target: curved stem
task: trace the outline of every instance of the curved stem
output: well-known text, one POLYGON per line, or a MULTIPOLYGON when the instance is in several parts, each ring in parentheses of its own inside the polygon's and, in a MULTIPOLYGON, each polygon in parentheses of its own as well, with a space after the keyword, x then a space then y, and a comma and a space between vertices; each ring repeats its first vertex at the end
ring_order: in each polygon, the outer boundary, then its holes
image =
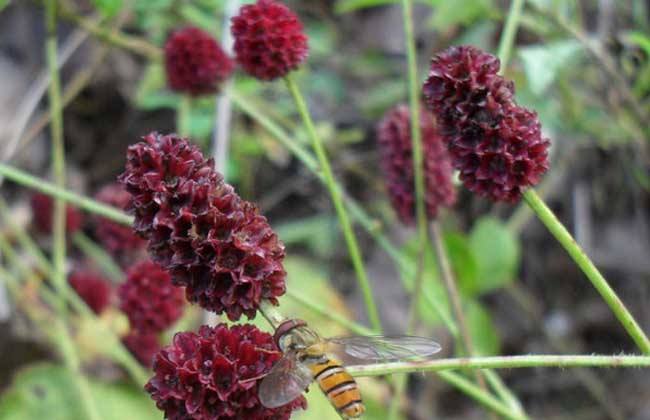
POLYGON ((523 197, 542 222, 565 249, 574 261, 588 278, 639 348, 645 354, 650 354, 650 341, 619 297, 586 254, 563 225, 532 188, 528 188, 524 193, 523 197))
POLYGON ((285 81, 307 130, 309 136, 325 179, 325 183, 330 193, 348 248, 349 253, 364 300, 370 323, 377 332, 382 331, 379 315, 366 272, 361 254, 355 235, 341 196, 341 192, 335 179, 323 144, 316 130, 307 106, 296 82, 291 73, 285 77, 285 81))
POLYGON ((400 373, 411 373, 434 372, 445 370, 468 369, 500 369, 546 367, 560 368, 583 367, 619 368, 624 367, 650 367, 650 356, 636 356, 572 355, 567 356, 553 355, 526 355, 522 356, 509 356, 439 359, 422 362, 401 362, 348 367, 347 369, 351 375, 359 377, 370 376, 379 376, 400 373))

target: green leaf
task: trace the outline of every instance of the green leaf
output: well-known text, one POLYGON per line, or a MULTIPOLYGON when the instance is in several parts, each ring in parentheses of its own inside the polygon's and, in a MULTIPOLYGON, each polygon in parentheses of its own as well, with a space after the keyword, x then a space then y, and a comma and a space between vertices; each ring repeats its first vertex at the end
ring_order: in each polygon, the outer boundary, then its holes
POLYGON ((477 279, 475 293, 484 293, 504 286, 513 281, 517 273, 520 257, 520 245, 514 234, 499 220, 491 217, 483 217, 471 231, 469 245, 477 264, 477 279))
POLYGON ((475 353, 480 356, 498 355, 500 347, 500 340, 494 323, 489 313, 479 302, 473 300, 464 305, 465 314, 467 321, 469 331, 473 342, 475 353))
POLYGON ((11 0, 0 0, 0 11, 2 11, 5 7, 9 5, 10 1, 11 0))
POLYGON ((478 280, 478 265, 470 246, 468 238, 460 233, 448 233, 443 237, 444 244, 449 257, 450 262, 458 284, 460 293, 464 296, 474 296, 479 289, 478 280))
POLYGON ((122 0, 91 0, 97 9, 105 16, 109 17, 113 16, 121 9, 122 5, 122 0))
POLYGON ((331 216, 316 216, 314 217, 300 219, 277 226, 276 231, 278 235, 287 246, 298 244, 305 244, 316 254, 321 257, 330 257, 337 245, 336 240, 338 236, 337 225, 336 219, 331 216))
MULTIPOLYGON (((23 370, 15 377, 11 387, 0 397, 0 418, 4 420, 28 420, 37 419, 60 420, 85 420, 79 402, 79 398, 70 372, 62 367, 51 364, 38 364, 23 370)), ((107 420, 132 418, 142 420, 152 420, 161 418, 161 414, 143 390, 131 386, 110 384, 90 381, 90 387, 99 411, 103 418, 107 420)))
POLYGON ((638 31, 634 31, 627 34, 626 35, 627 40, 632 43, 638 45, 642 49, 643 49, 646 55, 650 56, 650 37, 646 34, 642 32, 638 31))
POLYGON ((566 67, 579 58, 583 50, 582 46, 578 41, 570 39, 541 45, 537 45, 521 48, 519 52, 523 62, 526 75, 531 90, 535 95, 542 95, 555 79, 561 69, 566 67))

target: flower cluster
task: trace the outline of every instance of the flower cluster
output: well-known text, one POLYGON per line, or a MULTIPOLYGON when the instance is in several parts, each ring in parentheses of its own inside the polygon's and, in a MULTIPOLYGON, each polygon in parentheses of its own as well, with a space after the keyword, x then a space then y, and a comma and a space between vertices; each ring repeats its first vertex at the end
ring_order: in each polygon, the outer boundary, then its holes
MULTIPOLYGON (((145 247, 145 241, 136 235, 131 227, 128 227, 103 217, 100 217, 95 220, 95 235, 98 241, 122 266, 126 266, 138 259, 140 251, 145 247)), ((120 183, 113 183, 103 187, 95 196, 96 200, 103 203, 117 208, 123 210, 127 209, 131 196, 120 183)))
POLYGON ((193 27, 188 27, 172 33, 167 40, 164 49, 165 64, 168 83, 169 87, 173 90, 186 93, 195 96, 215 93, 218 89, 219 85, 229 77, 234 69, 234 63, 210 34, 200 29, 193 27))
POLYGON ((433 58, 429 77, 424 85, 424 94, 427 105, 434 112, 451 154, 454 167, 460 171, 460 177, 466 187, 472 191, 495 201, 516 202, 525 188, 537 184, 548 167, 548 140, 542 137, 540 124, 535 113, 517 105, 513 99, 514 85, 498 74, 500 64, 497 58, 474 47, 460 46, 447 49, 433 58))
POLYGON ((271 80, 283 77, 291 71, 296 69, 306 58, 308 53, 307 37, 304 32, 303 26, 295 14, 283 4, 273 0, 259 0, 254 4, 242 7, 238 16, 233 17, 231 29, 235 41, 234 46, 237 61, 247 73, 261 80, 271 80))
POLYGON ((96 272, 87 270, 75 270, 69 277, 68 281, 70 285, 82 299, 96 314, 100 314, 109 306, 111 299, 112 289, 109 282, 96 272))
MULTIPOLYGON (((408 105, 398 105, 387 112, 377 127, 377 135, 383 170, 385 177, 390 200, 401 221, 406 224, 413 224, 415 217, 415 188, 410 115, 408 105)), ((441 206, 449 207, 454 204, 456 196, 452 180, 452 171, 451 162, 447 151, 437 130, 432 117, 423 112, 420 119, 422 138, 423 160, 423 166, 425 181, 425 199, 427 215, 430 219, 435 219, 441 206)))
MULTIPOLYGON (((50 196, 40 193, 36 193, 32 195, 30 202, 33 216, 34 225, 39 232, 46 234, 51 234, 52 230, 53 215, 54 209, 54 200, 50 196)), ((65 210, 66 216, 66 233, 72 234, 82 228, 84 220, 82 213, 74 207, 70 206, 66 206, 65 210)))
POLYGON ((185 139, 172 135, 163 136, 153 132, 128 149, 126 169, 120 178, 132 196, 130 210, 135 216, 134 229, 148 240, 148 249, 153 260, 171 273, 174 284, 185 287, 187 300, 219 314, 225 312, 231 320, 237 320, 244 314, 253 318, 263 298, 277 305, 277 297, 285 293, 284 247, 266 220, 253 204, 241 199, 214 169, 213 160, 206 160, 200 151, 185 139))
POLYGON ((117 291, 120 309, 127 315, 132 329, 141 334, 148 333, 158 333, 163 331, 174 324, 182 315, 184 302, 182 289, 174 286, 171 281, 170 275, 159 266, 151 261, 147 260, 134 265, 128 270, 126 281, 120 285, 117 291))
POLYGON ((305 408, 306 402, 302 396, 285 406, 273 409, 266 408, 261 405, 257 396, 258 383, 263 376, 281 356, 269 334, 260 331, 254 326, 246 324, 229 327, 223 323, 214 327, 202 326, 197 333, 191 332, 176 333, 171 345, 164 348, 154 357, 154 376, 145 387, 158 406, 169 420, 191 419, 200 420, 217 419, 277 420, 288 419, 294 409, 305 408))

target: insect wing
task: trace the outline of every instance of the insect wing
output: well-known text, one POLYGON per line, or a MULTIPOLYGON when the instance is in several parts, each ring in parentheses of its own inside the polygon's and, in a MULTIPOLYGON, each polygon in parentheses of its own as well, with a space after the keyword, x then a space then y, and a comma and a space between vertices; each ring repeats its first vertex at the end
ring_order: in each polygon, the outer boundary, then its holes
POLYGON ((325 340, 325 347, 326 351, 336 357, 342 362, 349 366, 402 361, 416 361, 428 359, 441 350, 441 346, 436 342, 427 338, 411 336, 351 336, 330 338, 325 340))
POLYGON ((287 404, 299 397, 313 380, 311 372, 306 366, 298 362, 295 353, 290 353, 286 355, 275 364, 267 375, 263 378, 258 390, 258 396, 262 405, 268 408, 276 408, 287 404))

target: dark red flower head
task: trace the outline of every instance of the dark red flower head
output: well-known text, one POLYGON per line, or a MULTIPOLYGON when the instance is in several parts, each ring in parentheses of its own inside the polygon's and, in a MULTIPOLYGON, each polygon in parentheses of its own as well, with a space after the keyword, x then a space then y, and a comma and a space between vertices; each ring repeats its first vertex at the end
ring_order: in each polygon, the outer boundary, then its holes
POLYGON ((195 27, 189 27, 173 32, 167 40, 164 49, 165 64, 168 83, 169 87, 173 90, 186 93, 195 96, 216 93, 220 84, 230 76, 234 69, 234 63, 222 49, 215 39, 208 33, 195 27))
POLYGON ((513 99, 514 89, 513 83, 498 75, 499 59, 472 46, 450 47, 432 59, 430 75, 423 87, 426 103, 435 115, 451 154, 454 167, 460 171, 460 177, 469 190, 496 201, 517 202, 525 188, 537 184, 548 167, 548 140, 543 138, 537 114, 517 105, 513 99))
POLYGON ((269 372, 272 366, 281 356, 270 335, 260 331, 254 326, 248 324, 229 327, 223 323, 214 327, 202 326, 197 333, 191 332, 176 333, 171 345, 164 348, 155 356, 153 368, 154 376, 145 386, 146 390, 156 402, 157 407, 164 411, 166 419, 175 420, 185 419, 204 420, 235 419, 258 420, 280 420, 289 419, 293 410, 306 407, 306 402, 302 396, 283 407, 272 409, 262 406, 257 396, 259 383, 263 375, 269 372))
POLYGON ((143 333, 132 329, 128 335, 122 338, 122 342, 141 364, 146 367, 151 368, 153 364, 154 357, 161 349, 160 340, 157 333, 147 332, 143 333))
POLYGON ((127 271, 127 280, 118 287, 119 307, 127 316, 130 322, 131 328, 143 333, 150 332, 162 332, 175 323, 182 316, 184 303, 183 290, 173 285, 169 273, 165 271, 158 265, 151 261, 147 260, 136 264, 127 271))
POLYGON ((297 68, 306 59, 308 52, 307 37, 304 32, 303 26, 295 14, 286 5, 274 0, 258 0, 255 4, 243 6, 238 16, 232 18, 231 30, 235 41, 234 46, 237 61, 250 75, 262 80, 273 80, 284 76, 297 68))
MULTIPOLYGON (((53 215, 54 209, 54 200, 48 195, 40 193, 34 193, 31 198, 31 206, 34 224, 38 231, 45 234, 51 234, 52 230, 53 215)), ((84 219, 81 211, 74 207, 66 205, 66 232, 71 235, 82 227, 84 219)))
MULTIPOLYGON (((95 221, 95 234, 97 239, 112 256, 124 266, 128 265, 139 258, 139 251, 144 249, 146 242, 135 234, 132 227, 123 225, 102 217, 98 217, 95 221)), ((95 200, 125 211, 128 206, 132 196, 125 190, 124 186, 118 183, 113 183, 103 187, 96 195, 95 200)))
POLYGON ((89 307, 97 314, 101 314, 110 304, 112 288, 109 281, 94 271, 84 270, 76 270, 69 277, 69 284, 89 307))
POLYGON ((175 285, 185 286, 187 299, 219 314, 225 312, 231 320, 238 320, 243 313, 252 319, 264 298, 277 305, 277 297, 285 293, 284 247, 266 220, 253 204, 241 199, 214 169, 213 161, 205 159, 200 151, 185 139, 172 135, 163 136, 154 132, 128 149, 126 171, 119 177, 133 197, 131 211, 135 216, 135 230, 149 241, 148 248, 153 260, 171 272, 175 285))
MULTIPOLYGON (((377 130, 378 143, 382 161, 382 168, 386 179, 386 183, 391 203, 403 224, 413 224, 415 217, 415 188, 410 117, 409 107, 405 105, 398 105, 387 112, 378 125, 377 130)), ((456 195, 452 180, 452 168, 450 158, 431 116, 422 111, 421 117, 422 147, 423 151, 425 186, 425 199, 427 215, 430 219, 435 219, 441 206, 449 207, 455 203, 456 195)))

